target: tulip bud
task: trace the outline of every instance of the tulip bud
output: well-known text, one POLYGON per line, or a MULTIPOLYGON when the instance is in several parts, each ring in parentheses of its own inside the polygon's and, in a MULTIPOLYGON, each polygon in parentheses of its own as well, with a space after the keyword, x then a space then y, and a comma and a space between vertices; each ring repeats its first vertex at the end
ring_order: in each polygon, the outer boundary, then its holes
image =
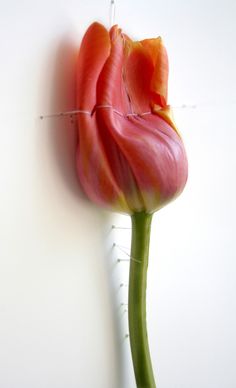
POLYGON ((168 61, 166 51, 160 38, 143 40, 136 42, 127 37, 117 26, 113 26, 109 32, 100 23, 93 23, 87 31, 82 41, 77 66, 77 99, 79 139, 77 153, 77 166, 79 178, 83 188, 89 198, 98 204, 120 212, 132 214, 138 212, 152 213, 170 202, 182 192, 187 179, 187 159, 183 143, 173 121, 170 108, 167 103, 168 61))

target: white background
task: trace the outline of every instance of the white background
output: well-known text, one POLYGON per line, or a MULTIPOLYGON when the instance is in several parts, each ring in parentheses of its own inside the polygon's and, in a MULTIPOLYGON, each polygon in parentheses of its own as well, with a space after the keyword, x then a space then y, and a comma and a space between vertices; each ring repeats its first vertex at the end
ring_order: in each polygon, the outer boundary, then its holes
MULTIPOLYGON (((128 341, 125 337, 127 330, 127 313, 121 303, 127 300, 127 287, 118 285, 126 282, 128 263, 115 264, 118 256, 127 257, 117 248, 112 248, 113 242, 129 246, 129 230, 111 230, 111 224, 128 226, 128 217, 117 217, 90 204, 82 193, 76 177, 74 162, 75 131, 69 120, 62 117, 39 120, 39 115, 74 109, 74 81, 75 61, 82 36, 90 23, 96 19, 109 27, 109 0, 54 0, 46 1, 1 1, 0 24, 0 43, 1 63, 0 80, 0 166, 1 190, 0 215, 0 388, 135 388, 128 341)), ((153 225, 148 283, 148 326, 153 365, 159 388, 236 388, 235 362, 236 356, 236 252, 235 243, 236 209, 235 201, 236 139, 235 117, 236 99, 236 23, 236 4, 234 0, 201 0, 131 1, 117 0, 116 21, 132 38, 140 39, 162 35, 169 54, 170 65, 169 102, 175 107, 175 118, 185 141, 189 159, 189 180, 185 191, 179 199, 155 215, 153 225), (196 104, 197 108, 177 108, 182 104, 196 104)))

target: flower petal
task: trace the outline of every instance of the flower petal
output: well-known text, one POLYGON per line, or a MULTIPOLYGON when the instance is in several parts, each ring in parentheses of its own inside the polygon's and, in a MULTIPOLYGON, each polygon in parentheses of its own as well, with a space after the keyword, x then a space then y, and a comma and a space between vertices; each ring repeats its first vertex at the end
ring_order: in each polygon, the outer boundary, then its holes
MULTIPOLYGON (((142 200, 143 208, 150 212, 157 210, 170 201, 181 192, 185 184, 187 177, 187 161, 182 141, 173 128, 162 119, 155 115, 148 115, 143 118, 133 116, 128 119, 123 117, 114 117, 111 112, 103 112, 100 119, 105 131, 111 134, 121 153, 126 160, 129 167, 132 172, 133 179, 136 183, 136 188, 142 200)), ((128 201, 129 193, 128 189, 125 189, 125 196, 128 201)))
POLYGON ((161 37, 153 39, 146 39, 140 42, 152 59, 154 65, 154 69, 150 85, 150 89, 153 94, 152 97, 152 102, 159 105, 163 108, 167 103, 168 79, 168 60, 167 53, 162 41, 161 37))
POLYGON ((151 101, 152 95, 150 87, 153 74, 154 70, 154 64, 151 57, 145 49, 140 42, 133 42, 130 40, 126 40, 125 43, 126 47, 125 48, 126 59, 123 72, 126 88, 129 98, 131 102, 133 112, 140 114, 151 110, 151 101))
POLYGON ((90 111, 93 109, 96 103, 96 84, 102 68, 110 52, 110 40, 108 31, 106 30, 104 26, 96 22, 91 25, 84 36, 80 48, 77 66, 77 89, 76 93, 77 97, 77 109, 84 109, 90 111))
MULTIPOLYGON (((104 152, 104 148, 98 130, 95 116, 84 113, 78 113, 78 125, 79 139, 77 153, 77 167, 80 180, 85 191, 89 198, 99 204, 107 206, 108 204, 118 211, 130 213, 130 212, 123 194, 116 182, 113 174, 104 152)), ((96 92, 98 77, 110 52, 110 40, 108 32, 103 26, 98 23, 94 23, 89 28, 83 38, 79 54, 77 69, 77 109, 92 111, 96 103, 96 92)))
POLYGON ((105 63, 98 80, 97 89, 97 102, 98 106, 103 105, 107 106, 111 106, 115 109, 124 114, 130 112, 130 105, 123 80, 123 67, 125 58, 124 55, 124 46, 123 37, 120 30, 117 26, 113 26, 111 30, 110 30, 111 48, 110 54, 105 63))
MULTIPOLYGON (((132 106, 134 112, 140 114, 150 110, 159 115, 159 111, 166 108, 167 104, 168 72, 168 59, 166 51, 161 38, 159 37, 154 39, 148 39, 138 42, 133 42, 127 37, 125 41, 125 46, 126 59, 124 71, 125 82, 127 87, 127 92, 130 98, 132 106)), ((168 112, 160 112, 160 115, 170 123, 168 112)))
POLYGON ((124 194, 118 186, 113 173, 108 162, 98 131, 95 116, 91 117, 83 114, 84 115, 79 115, 78 123, 81 135, 77 151, 77 166, 78 174, 84 190, 90 199, 98 204, 105 206, 111 206, 115 210, 121 212, 130 213, 131 211, 127 204, 124 194))

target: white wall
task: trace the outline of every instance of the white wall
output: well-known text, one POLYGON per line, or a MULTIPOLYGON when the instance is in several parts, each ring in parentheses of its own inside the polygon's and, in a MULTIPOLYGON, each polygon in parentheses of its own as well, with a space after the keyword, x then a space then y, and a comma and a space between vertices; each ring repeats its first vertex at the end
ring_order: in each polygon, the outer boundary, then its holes
MULTIPOLYGON (((73 157, 75 133, 69 119, 55 118, 40 120, 38 115, 73 109, 74 65, 80 40, 87 26, 95 19, 108 25, 109 13, 109 1, 75 0, 48 1, 10 0, 1 4, 0 23, 1 70, 0 74, 1 96, 0 105, 1 121, 0 162, 1 190, 0 215, 0 388, 133 388, 134 384, 127 334, 127 314, 120 303, 127 300, 127 287, 119 287, 120 283, 126 282, 129 267, 126 262, 116 264, 116 259, 123 253, 112 246, 114 241, 129 246, 129 230, 110 231, 112 223, 129 226, 129 219, 100 210, 88 202, 81 192, 76 176, 73 157)), ((177 107, 184 103, 197 105, 196 109, 175 108, 175 117, 186 144, 189 158, 190 174, 186 190, 178 200, 155 215, 153 225, 148 284, 148 325, 154 368, 159 388, 234 388, 236 384, 235 364, 236 352, 235 326, 236 322, 236 250, 235 245, 236 207, 235 203, 236 137, 234 117, 236 98, 235 86, 236 78, 235 18, 236 6, 234 1, 188 0, 159 2, 155 1, 121 1, 117 2, 116 20, 127 33, 138 39, 160 35, 164 37, 170 60, 170 103, 177 107)))

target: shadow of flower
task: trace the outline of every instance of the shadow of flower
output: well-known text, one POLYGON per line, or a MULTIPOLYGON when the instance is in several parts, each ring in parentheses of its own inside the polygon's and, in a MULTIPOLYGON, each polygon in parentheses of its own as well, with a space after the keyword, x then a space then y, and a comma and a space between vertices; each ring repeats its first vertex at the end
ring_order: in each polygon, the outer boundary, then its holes
MULTIPOLYGON (((52 118, 50 132, 52 148, 56 163, 66 185, 74 195, 87 202, 87 198, 84 194, 81 187, 77 176, 75 159, 77 140, 77 136, 76 115, 72 116, 67 115, 52 118)), ((55 58, 54 71, 52 83, 52 92, 51 97, 50 112, 56 113, 72 111, 76 109, 76 89, 75 91, 76 62, 79 48, 74 45, 71 40, 65 38, 59 46, 55 58)))
MULTIPOLYGON (((62 180, 63 184, 77 200, 97 209, 87 198, 82 189, 77 175, 76 166, 76 150, 78 139, 76 116, 64 115, 57 115, 48 118, 48 131, 50 151, 52 155, 53 162, 62 180)), ((51 76, 48 87, 51 92, 49 108, 49 115, 59 114, 61 112, 69 112, 76 109, 76 62, 79 49, 70 38, 65 37, 59 45, 52 62, 50 72, 51 76)), ((114 285, 111 284, 111 270, 110 266, 111 256, 110 251, 107 255, 104 251, 104 257, 108 281, 107 289, 109 293, 109 300, 111 308, 111 312, 113 328, 113 337, 116 363, 114 372, 116 384, 115 388, 123 387, 124 373, 122 358, 122 353, 121 330, 120 323, 115 305, 116 299, 114 292, 114 285)), ((101 212, 101 227, 109 221, 108 213, 101 212)), ((104 261, 99 264, 104 267, 104 261)))

